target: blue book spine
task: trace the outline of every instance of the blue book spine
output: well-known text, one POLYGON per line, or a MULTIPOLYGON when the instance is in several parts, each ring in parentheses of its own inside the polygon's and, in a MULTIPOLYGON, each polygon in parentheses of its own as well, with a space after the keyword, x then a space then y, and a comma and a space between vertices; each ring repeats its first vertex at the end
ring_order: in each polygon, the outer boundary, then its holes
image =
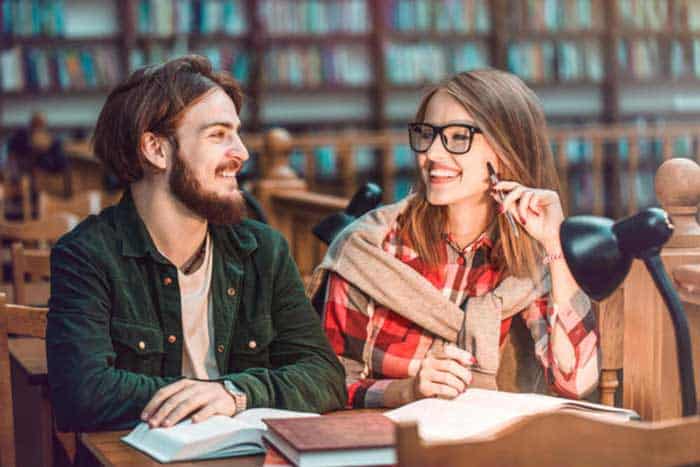
POLYGON ((13 33, 12 9, 12 5, 11 0, 3 0, 1 5, 2 9, 2 33, 10 35, 13 33))
POLYGON ((85 83, 89 87, 97 87, 97 77, 96 75, 93 57, 91 52, 87 50, 81 50, 79 54, 81 66, 82 71, 85 83))

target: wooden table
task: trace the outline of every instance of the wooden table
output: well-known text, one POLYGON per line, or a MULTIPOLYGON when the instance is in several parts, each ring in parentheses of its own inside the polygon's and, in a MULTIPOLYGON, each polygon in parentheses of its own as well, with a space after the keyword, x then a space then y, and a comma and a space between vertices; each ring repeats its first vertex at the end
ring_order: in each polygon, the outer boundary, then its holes
MULTIPOLYGON (((87 433, 80 433, 79 440, 99 463, 106 467, 129 465, 133 467, 152 467, 165 465, 160 463, 149 456, 128 445, 120 439, 131 431, 130 430, 114 431, 87 433)), ((272 454, 268 451, 267 457, 263 455, 234 457, 203 461, 193 461, 177 463, 169 463, 166 465, 176 467, 191 466, 203 467, 226 466, 237 467, 286 466, 290 465, 282 456, 273 450, 272 454)), ((383 412, 379 409, 353 409, 352 414, 362 413, 383 412)), ((347 414, 348 410, 341 410, 322 415, 329 416, 347 414)))
MULTIPOLYGON (((143 453, 122 442, 120 438, 128 434, 129 430, 117 431, 86 433, 80 434, 80 441, 101 464, 108 467, 126 465, 144 467, 160 466, 164 465, 143 453)), ((167 466, 178 467, 190 466, 207 467, 229 466, 234 467, 260 467, 264 465, 265 456, 261 455, 251 456, 233 457, 215 460, 175 463, 168 463, 167 466)))

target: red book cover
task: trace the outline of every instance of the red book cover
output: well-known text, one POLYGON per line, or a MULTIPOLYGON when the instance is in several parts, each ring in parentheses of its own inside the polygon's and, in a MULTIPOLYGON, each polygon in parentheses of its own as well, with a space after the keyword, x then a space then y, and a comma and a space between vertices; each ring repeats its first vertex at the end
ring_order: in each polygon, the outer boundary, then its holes
POLYGON ((395 446, 395 425, 390 419, 378 413, 353 414, 302 418, 276 419, 264 420, 270 431, 285 441, 298 452, 346 450, 381 448, 389 448, 395 446))

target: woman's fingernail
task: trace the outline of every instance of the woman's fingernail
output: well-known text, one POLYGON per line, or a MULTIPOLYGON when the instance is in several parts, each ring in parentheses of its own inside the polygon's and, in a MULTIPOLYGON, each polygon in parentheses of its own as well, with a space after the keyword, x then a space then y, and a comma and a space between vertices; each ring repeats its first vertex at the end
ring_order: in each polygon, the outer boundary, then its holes
POLYGON ((526 223, 526 222, 525 218, 520 217, 522 218, 520 218, 522 224, 525 225, 526 223))
POLYGON ((500 215, 501 214, 504 212, 504 208, 503 205, 499 205, 498 210, 500 215))

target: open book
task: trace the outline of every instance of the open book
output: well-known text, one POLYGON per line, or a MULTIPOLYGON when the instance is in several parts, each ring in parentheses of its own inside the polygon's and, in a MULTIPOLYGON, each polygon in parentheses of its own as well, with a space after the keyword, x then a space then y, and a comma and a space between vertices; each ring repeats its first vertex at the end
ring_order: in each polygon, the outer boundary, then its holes
POLYGON ((584 415, 616 421, 625 421, 639 418, 637 413, 630 410, 582 401, 529 393, 513 393, 471 388, 453 400, 446 400, 433 398, 419 400, 383 414, 395 422, 417 421, 420 438, 429 441, 444 441, 485 438, 502 428, 525 416, 550 411, 572 411, 584 415))
POLYGON ((288 418, 318 416, 317 414, 263 408, 259 409, 250 409, 239 414, 234 417, 214 416, 201 423, 193 424, 189 419, 172 427, 150 429, 146 423, 141 423, 126 436, 121 439, 133 447, 151 456, 160 462, 168 462, 198 459, 209 459, 234 456, 260 454, 266 452, 261 437, 267 428, 262 419, 288 418))

